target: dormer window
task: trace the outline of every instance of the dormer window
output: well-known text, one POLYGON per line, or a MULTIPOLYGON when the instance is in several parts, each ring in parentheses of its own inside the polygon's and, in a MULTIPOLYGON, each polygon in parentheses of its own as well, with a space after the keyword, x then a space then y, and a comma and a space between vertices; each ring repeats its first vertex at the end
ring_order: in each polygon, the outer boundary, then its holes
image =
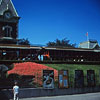
POLYGON ((4 33, 4 37, 13 37, 11 36, 12 28, 13 27, 6 25, 8 26, 4 26, 3 29, 4 33))

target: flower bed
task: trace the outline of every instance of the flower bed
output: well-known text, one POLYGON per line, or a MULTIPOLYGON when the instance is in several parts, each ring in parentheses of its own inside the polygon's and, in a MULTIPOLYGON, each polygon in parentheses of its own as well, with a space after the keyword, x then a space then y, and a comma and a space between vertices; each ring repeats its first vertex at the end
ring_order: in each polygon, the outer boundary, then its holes
POLYGON ((43 75, 42 77, 43 73, 42 75, 43 70, 54 70, 54 75, 55 81, 57 79, 58 75, 58 71, 50 67, 40 64, 39 64, 32 62, 26 62, 22 63, 14 63, 14 68, 12 70, 8 71, 8 75, 13 74, 17 74, 23 76, 23 75, 28 76, 26 75, 30 76, 28 75, 32 76, 33 75, 35 77, 34 82, 37 84, 42 85, 42 79, 43 75))

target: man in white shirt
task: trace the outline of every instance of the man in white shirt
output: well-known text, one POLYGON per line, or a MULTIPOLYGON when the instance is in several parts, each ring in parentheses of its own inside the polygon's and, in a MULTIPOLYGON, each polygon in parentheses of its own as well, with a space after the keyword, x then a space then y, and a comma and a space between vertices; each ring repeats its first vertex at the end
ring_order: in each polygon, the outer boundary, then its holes
POLYGON ((18 97, 19 91, 19 86, 17 86, 17 82, 15 82, 15 86, 13 86, 14 99, 15 100, 19 100, 19 95, 18 97))

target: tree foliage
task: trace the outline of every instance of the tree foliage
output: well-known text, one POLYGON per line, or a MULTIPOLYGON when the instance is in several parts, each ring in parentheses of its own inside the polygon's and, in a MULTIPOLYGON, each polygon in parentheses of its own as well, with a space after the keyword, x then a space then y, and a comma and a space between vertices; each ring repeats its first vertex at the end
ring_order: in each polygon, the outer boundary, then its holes
POLYGON ((77 45, 75 44, 71 44, 69 39, 68 41, 67 38, 65 38, 61 40, 57 39, 53 42, 50 42, 50 40, 47 44, 48 47, 75 47, 77 45))
POLYGON ((30 43, 28 39, 26 39, 22 38, 24 39, 19 39, 18 42, 19 45, 30 45, 30 43))

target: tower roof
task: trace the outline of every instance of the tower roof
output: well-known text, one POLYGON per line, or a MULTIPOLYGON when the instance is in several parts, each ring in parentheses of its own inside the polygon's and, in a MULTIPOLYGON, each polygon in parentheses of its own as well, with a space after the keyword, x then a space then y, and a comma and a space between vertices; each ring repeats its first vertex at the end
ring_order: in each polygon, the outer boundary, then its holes
POLYGON ((11 11, 12 15, 15 17, 19 17, 13 4, 11 0, 0 0, 0 15, 3 15, 5 11, 9 11, 7 10, 11 11))

